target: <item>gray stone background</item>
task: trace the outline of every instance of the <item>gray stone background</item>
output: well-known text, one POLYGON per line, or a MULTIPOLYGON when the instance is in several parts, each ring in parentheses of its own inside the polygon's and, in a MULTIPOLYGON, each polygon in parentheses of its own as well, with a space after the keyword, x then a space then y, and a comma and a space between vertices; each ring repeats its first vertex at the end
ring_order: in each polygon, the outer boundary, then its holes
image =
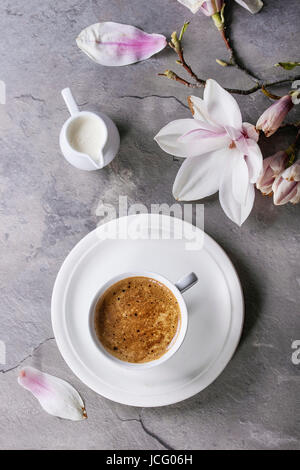
MULTIPOLYGON (((0 448, 5 449, 270 449, 295 449, 300 447, 299 414, 299 367, 291 362, 292 341, 300 338, 299 300, 299 206, 274 207, 271 199, 257 195, 253 212, 241 229, 236 226, 222 213, 217 194, 205 200, 205 229, 227 252, 236 266, 243 285, 246 305, 246 320, 242 340, 235 356, 220 377, 203 392, 184 402, 163 408, 143 409, 123 406, 105 399, 86 388, 73 374, 64 362, 56 346, 50 322, 50 299, 55 278, 62 262, 74 245, 100 222, 97 212, 99 201, 117 206, 119 195, 128 195, 128 203, 173 203, 172 184, 181 163, 159 149, 152 138, 161 127, 174 118, 190 117, 185 101, 190 91, 155 74, 168 68, 176 68, 174 54, 167 49, 150 60, 129 67, 109 69, 95 64, 76 47, 75 38, 83 28, 100 20, 112 20, 136 25, 149 32, 159 32, 168 35, 186 19, 193 19, 184 41, 186 57, 201 77, 214 77, 224 86, 247 87, 252 83, 239 72, 216 65, 215 58, 226 58, 226 50, 210 19, 200 14, 194 16, 175 0, 88 0, 74 1, 2 0, 0 8, 0 78, 7 84, 7 104, 0 106, 0 148, 1 194, 0 203, 1 289, 0 338, 7 346, 7 361, 0 368, 0 448), (69 85, 83 109, 104 111, 117 123, 123 139, 119 155, 110 166, 101 171, 88 173, 76 170, 63 159, 58 146, 59 131, 68 114, 59 92, 69 85), (85 398, 89 419, 76 424, 46 415, 34 398, 17 384, 18 370, 25 365, 32 365, 70 381, 85 398)), ((259 15, 253 16, 233 2, 228 9, 229 32, 239 56, 253 71, 268 79, 285 77, 287 73, 272 67, 279 60, 299 60, 299 0, 265 0, 265 7, 259 15)), ((237 98, 245 121, 255 122, 270 101, 261 93, 237 98)), ((264 155, 268 156, 276 149, 284 149, 293 139, 294 131, 283 130, 268 140, 261 138, 264 155)), ((299 119, 299 110, 294 109, 288 120, 299 119)))

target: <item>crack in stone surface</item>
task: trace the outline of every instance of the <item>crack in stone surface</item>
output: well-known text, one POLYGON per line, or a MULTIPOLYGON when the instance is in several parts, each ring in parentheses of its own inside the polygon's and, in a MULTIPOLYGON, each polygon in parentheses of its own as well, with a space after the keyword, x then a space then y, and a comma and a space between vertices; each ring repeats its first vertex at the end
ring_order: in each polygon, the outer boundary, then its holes
POLYGON ((146 426, 142 417, 141 413, 138 418, 123 418, 119 416, 116 414, 117 419, 121 421, 122 422, 129 422, 134 421, 139 423, 146 434, 151 437, 155 440, 166 449, 169 450, 174 450, 174 448, 172 447, 164 440, 152 431, 149 430, 146 426))
POLYGON ((6 8, 5 11, 8 16, 15 16, 19 17, 23 16, 23 14, 18 12, 15 12, 8 8, 6 8))
POLYGON ((141 96, 135 95, 123 95, 116 97, 120 99, 127 98, 132 98, 141 100, 149 98, 154 98, 169 99, 173 99, 177 102, 182 106, 187 109, 189 109, 188 105, 186 105, 180 100, 176 97, 172 95, 166 96, 154 94, 152 95, 141 96))
POLYGON ((34 101, 39 101, 37 102, 45 103, 45 100, 34 96, 35 95, 29 94, 21 94, 23 95, 15 96, 14 99, 19 100, 26 99, 30 99, 34 101))
POLYGON ((31 353, 29 354, 24 358, 20 360, 17 364, 12 367, 8 369, 2 369, 1 368, 0 373, 5 374, 16 369, 28 359, 31 357, 33 357, 34 353, 43 345, 47 342, 56 338, 52 337, 51 337, 44 340, 35 347, 33 348, 31 353))

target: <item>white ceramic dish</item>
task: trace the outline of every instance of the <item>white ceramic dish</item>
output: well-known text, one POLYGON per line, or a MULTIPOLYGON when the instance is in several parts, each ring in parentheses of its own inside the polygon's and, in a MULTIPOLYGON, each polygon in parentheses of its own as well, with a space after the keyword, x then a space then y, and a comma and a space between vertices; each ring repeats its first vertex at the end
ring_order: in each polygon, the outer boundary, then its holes
MULTIPOLYGON (((52 295, 52 324, 57 344, 66 362, 73 371, 85 384, 98 393, 114 401, 129 405, 146 407, 163 406, 186 399, 201 391, 215 380, 230 360, 238 344, 243 326, 244 310, 243 295, 238 277, 228 257, 215 241, 204 233, 204 247, 197 251, 186 250, 186 239, 162 239, 151 240, 139 237, 143 224, 147 226, 150 216, 153 232, 162 219, 168 222, 168 216, 149 215, 134 215, 119 219, 117 224, 112 221, 91 232, 78 243, 67 257, 58 274, 52 295), (149 271, 159 273, 171 281, 175 281, 185 273, 194 271, 198 277, 198 283, 184 295, 189 315, 189 324, 185 339, 179 350, 165 362, 148 370, 129 370, 114 363, 104 356, 100 356, 95 344, 89 338, 88 314, 91 301, 101 285, 121 272, 149 271), (132 227, 131 235, 138 226, 138 232, 135 239, 118 239, 115 231, 122 231, 124 225, 132 227)), ((178 219, 171 219, 170 231, 191 225, 178 219)))

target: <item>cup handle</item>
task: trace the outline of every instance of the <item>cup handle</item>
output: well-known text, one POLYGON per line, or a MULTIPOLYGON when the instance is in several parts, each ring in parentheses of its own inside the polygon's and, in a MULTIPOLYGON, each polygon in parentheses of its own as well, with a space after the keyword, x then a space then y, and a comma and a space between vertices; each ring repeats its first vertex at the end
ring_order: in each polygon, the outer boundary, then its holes
POLYGON ((79 110, 77 105, 71 92, 70 88, 66 88, 62 90, 61 93, 69 111, 71 115, 71 116, 75 115, 79 113, 79 110))
POLYGON ((198 278, 194 272, 190 272, 192 273, 186 275, 180 279, 175 283, 176 288, 177 287, 181 294, 188 290, 190 288, 198 282, 198 278))

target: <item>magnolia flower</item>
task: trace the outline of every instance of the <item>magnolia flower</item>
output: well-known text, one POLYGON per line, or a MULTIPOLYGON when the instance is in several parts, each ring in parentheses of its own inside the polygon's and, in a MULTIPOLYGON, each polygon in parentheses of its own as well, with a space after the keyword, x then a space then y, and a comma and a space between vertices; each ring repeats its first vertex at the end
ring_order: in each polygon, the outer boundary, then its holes
POLYGON ((256 125, 256 129, 262 130, 267 137, 269 137, 275 133, 278 129, 289 112, 293 108, 293 103, 291 95, 285 95, 273 104, 262 114, 258 120, 256 125))
POLYGON ((277 177, 274 182, 272 187, 274 195, 273 200, 275 205, 281 205, 285 204, 289 202, 296 204, 300 202, 300 160, 297 160, 296 162, 285 170, 284 170, 282 174, 277 177))
POLYGON ((286 151, 280 151, 275 154, 263 160, 263 168, 261 173, 256 183, 256 187, 265 195, 272 194, 272 187, 273 183, 278 176, 283 172, 287 165, 289 157, 286 151))
POLYGON ((76 421, 85 419, 87 416, 84 404, 79 394, 70 384, 63 380, 48 374, 42 372, 32 367, 25 367, 19 372, 18 382, 21 386, 32 393, 38 400, 43 409, 50 414, 62 418, 76 421))
POLYGON ((221 205, 224 211, 229 218, 239 225, 244 222, 252 210, 255 195, 254 185, 261 171, 262 165, 262 154, 257 144, 258 134, 253 125, 242 122, 241 112, 235 99, 214 80, 210 79, 206 82, 203 99, 193 96, 189 99, 194 119, 184 119, 176 120, 168 124, 156 135, 155 139, 161 148, 168 153, 180 157, 187 157, 180 169, 175 180, 173 188, 173 194, 176 199, 188 201, 201 199, 218 191, 221 205))
POLYGON ((76 41, 79 48, 88 55, 91 59, 100 64, 107 66, 121 66, 130 64, 147 59, 160 51, 166 47, 167 43, 165 36, 158 34, 149 34, 133 26, 111 22, 102 22, 90 26, 84 29, 79 35, 76 41))
MULTIPOLYGON (((221 10, 224 0, 177 0, 182 4, 188 8, 193 12, 191 13, 197 13, 201 9, 204 13, 209 10, 211 11, 215 10, 211 15, 221 10), (219 3, 222 3, 221 8, 217 9, 219 3)), ((263 6, 262 0, 237 0, 235 1, 245 8, 253 14, 259 12, 263 6)))

